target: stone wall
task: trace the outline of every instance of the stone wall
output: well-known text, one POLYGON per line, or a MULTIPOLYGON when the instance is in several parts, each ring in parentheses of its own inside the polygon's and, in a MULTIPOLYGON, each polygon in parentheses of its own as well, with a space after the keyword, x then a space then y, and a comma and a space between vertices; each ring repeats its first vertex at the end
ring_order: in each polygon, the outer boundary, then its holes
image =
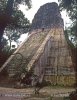
MULTIPOLYGON (((35 59, 37 55, 39 54, 40 56, 37 57, 39 58, 34 60, 36 61, 35 62, 33 66, 35 66, 34 69, 34 74, 40 77, 41 76, 44 74, 44 78, 46 81, 50 81, 52 85, 59 85, 70 86, 74 86, 75 82, 75 74, 72 61, 69 48, 65 39, 64 32, 62 28, 53 28, 55 29, 51 29, 49 33, 47 35, 45 40, 44 38, 44 43, 43 41, 42 45, 39 50, 38 54, 36 54, 35 57, 35 59), (43 52, 40 52, 41 51, 43 52)), ((33 57, 33 59, 32 62, 34 59, 33 57)))
POLYGON ((61 16, 58 5, 58 4, 54 2, 52 3, 48 3, 40 7, 36 14, 35 15, 33 21, 32 20, 31 30, 39 29, 44 28, 55 28, 53 27, 59 28, 63 28, 64 27, 63 22, 63 18, 62 20, 61 16))

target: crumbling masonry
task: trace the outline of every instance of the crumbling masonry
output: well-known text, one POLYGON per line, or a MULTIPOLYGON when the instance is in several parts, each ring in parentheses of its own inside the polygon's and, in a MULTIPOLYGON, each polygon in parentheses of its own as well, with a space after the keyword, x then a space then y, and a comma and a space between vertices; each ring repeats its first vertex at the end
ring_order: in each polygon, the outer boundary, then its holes
POLYGON ((22 73, 22 69, 24 69, 29 70, 27 71, 33 70, 33 73, 39 77, 39 81, 41 81, 44 79, 51 82, 51 84, 68 85, 72 86, 75 82, 75 78, 73 64, 72 62, 70 49, 65 38, 64 31, 64 25, 63 20, 61 17, 61 16, 58 5, 57 4, 53 2, 54 3, 48 3, 40 7, 36 14, 35 14, 34 18, 32 22, 31 28, 30 30, 28 39, 20 46, 1 68, 0 71, 2 71, 5 67, 8 71, 9 77, 13 77, 16 73, 22 73))

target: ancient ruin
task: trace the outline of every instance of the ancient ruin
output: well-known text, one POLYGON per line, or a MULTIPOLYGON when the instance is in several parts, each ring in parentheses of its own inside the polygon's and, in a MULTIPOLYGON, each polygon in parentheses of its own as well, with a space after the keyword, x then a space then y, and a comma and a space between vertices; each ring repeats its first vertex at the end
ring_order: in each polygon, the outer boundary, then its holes
POLYGON ((55 3, 48 3, 44 5, 40 7, 40 8, 37 13, 36 13, 32 22, 31 30, 39 29, 43 28, 47 29, 45 28, 55 28, 53 27, 59 28, 63 28, 64 24, 63 26, 63 18, 62 20, 61 15, 57 4, 55 3))
POLYGON ((34 18, 32 22, 31 28, 30 30, 28 39, 22 43, 13 54, 5 63, 0 69, 0 72, 4 70, 4 69, 7 70, 8 73, 10 78, 15 77, 13 76, 17 77, 20 73, 22 77, 23 72, 25 75, 26 71, 32 71, 34 75, 38 76, 38 78, 39 82, 44 80, 49 81, 54 85, 65 85, 63 86, 70 85, 68 86, 74 85, 75 81, 75 75, 72 61, 71 56, 71 52, 67 42, 65 38, 64 31, 64 25, 63 20, 61 17, 61 16, 58 5, 54 2, 52 3, 48 3, 40 7, 36 14, 35 14, 34 18))

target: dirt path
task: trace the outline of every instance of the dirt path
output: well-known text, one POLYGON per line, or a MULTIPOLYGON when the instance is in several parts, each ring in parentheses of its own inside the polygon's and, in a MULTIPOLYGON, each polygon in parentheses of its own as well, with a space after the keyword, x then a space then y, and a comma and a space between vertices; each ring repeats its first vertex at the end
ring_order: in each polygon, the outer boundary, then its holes
POLYGON ((19 98, 11 97, 7 97, 3 96, 5 97, 0 97, 0 100, 22 100, 19 98))
MULTIPOLYGON (((42 100, 44 99, 42 98, 43 99, 40 98, 36 99, 32 99, 31 96, 34 95, 34 88, 18 89, 8 88, 4 88, 0 87, 0 100, 21 100, 23 99, 21 98, 26 98, 22 100, 42 100)), ((46 96, 46 95, 49 96, 58 96, 56 97, 63 96, 67 95, 65 96, 70 95, 68 94, 76 89, 70 88, 54 88, 50 87, 46 87, 40 90, 40 94, 42 94, 46 96)), ((43 98, 45 99, 43 100, 49 100, 47 98, 43 98)), ((32 97, 35 98, 37 97, 32 97)))

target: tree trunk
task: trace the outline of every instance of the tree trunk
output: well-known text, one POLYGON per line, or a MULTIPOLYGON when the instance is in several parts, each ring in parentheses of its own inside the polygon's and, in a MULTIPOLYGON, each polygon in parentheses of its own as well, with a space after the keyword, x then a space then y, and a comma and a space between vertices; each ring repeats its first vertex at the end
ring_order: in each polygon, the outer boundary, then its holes
POLYGON ((72 59, 75 72, 75 76, 76 82, 75 81, 76 92, 77 90, 77 48, 72 48, 72 59))
POLYGON ((4 14, 0 16, 0 51, 2 47, 1 40, 3 36, 4 31, 7 25, 9 24, 11 15, 12 15, 13 9, 14 0, 8 0, 7 5, 5 11, 5 13, 4 14))
POLYGON ((0 50, 1 52, 3 45, 2 47, 1 39, 2 39, 5 27, 6 26, 2 27, 0 25, 0 50))

